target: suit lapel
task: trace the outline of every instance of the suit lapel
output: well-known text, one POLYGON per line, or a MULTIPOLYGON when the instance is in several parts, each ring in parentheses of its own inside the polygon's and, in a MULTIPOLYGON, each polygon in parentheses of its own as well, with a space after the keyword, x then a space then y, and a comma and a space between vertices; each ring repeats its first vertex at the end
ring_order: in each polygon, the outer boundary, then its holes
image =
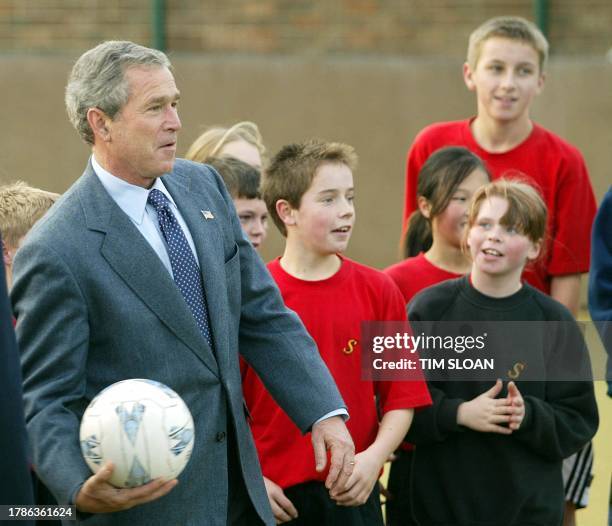
POLYGON ((182 341, 196 354, 215 375, 219 376, 218 366, 177 286, 155 252, 128 217, 116 204, 108 194, 89 165, 85 175, 84 183, 79 192, 88 228, 106 233, 100 250, 103 257, 127 285, 160 320, 182 341))

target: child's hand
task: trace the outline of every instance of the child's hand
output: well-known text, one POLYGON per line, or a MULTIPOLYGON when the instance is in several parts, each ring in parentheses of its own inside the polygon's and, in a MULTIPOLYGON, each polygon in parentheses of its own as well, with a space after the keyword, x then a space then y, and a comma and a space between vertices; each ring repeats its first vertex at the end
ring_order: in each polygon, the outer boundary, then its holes
POLYGON ((512 381, 508 383, 508 395, 507 399, 514 410, 509 424, 509 428, 514 431, 519 429, 525 415, 525 407, 523 398, 515 383, 512 381))
POLYGON ((343 493, 336 494, 332 491, 329 496, 339 505, 348 506, 358 506, 362 505, 366 502, 378 480, 382 466, 387 457, 380 459, 370 448, 360 453, 355 456, 355 465, 354 470, 346 485, 347 489, 343 493))
POLYGON ((457 423, 476 431, 498 433, 508 435, 512 433, 512 429, 499 424, 510 423, 514 409, 509 398, 496 399, 503 386, 502 382, 499 378, 493 387, 479 396, 468 402, 465 402, 460 405, 457 412, 457 423))
POLYGON ((264 478, 265 487, 275 520, 279 524, 298 518, 298 512, 290 500, 285 495, 281 487, 269 479, 265 477, 264 478))

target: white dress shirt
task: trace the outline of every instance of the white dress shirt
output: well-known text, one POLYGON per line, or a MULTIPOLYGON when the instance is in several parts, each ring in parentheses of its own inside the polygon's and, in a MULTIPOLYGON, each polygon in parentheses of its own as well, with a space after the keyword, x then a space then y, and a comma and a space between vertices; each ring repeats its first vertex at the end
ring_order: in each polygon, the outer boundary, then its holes
POLYGON ((199 263, 193 240, 188 228, 169 192, 165 187, 160 178, 156 179, 154 185, 149 189, 131 184, 113 175, 100 166, 93 155, 91 159, 94 171, 102 184, 113 200, 130 219, 157 254, 171 276, 173 275, 171 265, 166 246, 166 242, 160 229, 157 213, 153 206, 147 202, 150 191, 155 188, 163 193, 170 202, 170 207, 185 235, 198 265, 199 263))

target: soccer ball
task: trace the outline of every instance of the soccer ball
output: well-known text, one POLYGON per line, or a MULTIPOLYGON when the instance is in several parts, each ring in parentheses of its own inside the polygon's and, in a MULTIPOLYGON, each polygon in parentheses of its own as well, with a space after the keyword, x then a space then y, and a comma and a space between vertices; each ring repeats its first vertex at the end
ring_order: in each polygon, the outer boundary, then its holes
POLYGON ((106 461, 112 461, 115 467, 109 482, 116 487, 137 487, 159 477, 169 480, 176 477, 183 470, 190 458, 194 442, 194 424, 190 411, 179 395, 162 383, 145 379, 131 379, 115 383, 100 392, 91 402, 85 411, 80 425, 80 441, 83 458, 95 474, 106 461))

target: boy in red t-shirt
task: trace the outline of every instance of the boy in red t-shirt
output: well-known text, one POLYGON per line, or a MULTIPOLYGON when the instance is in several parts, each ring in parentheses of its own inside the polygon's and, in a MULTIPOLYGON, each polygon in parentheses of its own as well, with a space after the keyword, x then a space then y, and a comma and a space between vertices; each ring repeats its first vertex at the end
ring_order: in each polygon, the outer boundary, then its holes
POLYGON ((360 323, 367 320, 405 320, 405 303, 401 294, 390 278, 378 271, 338 255, 346 249, 355 220, 353 179, 352 171, 356 164, 356 156, 352 147, 343 144, 311 141, 286 146, 275 156, 265 174, 262 191, 269 213, 286 240, 284 255, 267 265, 279 287, 287 306, 296 312, 315 341, 323 358, 330 370, 347 405, 350 417, 347 423, 356 447, 356 465, 344 493, 330 492, 324 487, 325 473, 316 472, 309 436, 303 436, 267 392, 252 369, 246 368, 243 381, 244 395, 252 417, 251 426, 259 455, 271 505, 277 521, 298 524, 337 525, 383 525, 377 483, 382 466, 407 433, 413 416, 413 408, 431 404, 430 396, 424 382, 374 382, 361 380, 361 360, 360 323), (377 413, 376 396, 383 414, 380 424, 377 413))
POLYGON ((580 274, 589 271, 590 231, 596 209, 596 203, 584 160, 577 149, 553 133, 530 120, 529 112, 533 100, 542 90, 545 78, 544 69, 548 52, 548 44, 543 34, 531 23, 519 17, 498 17, 487 21, 471 34, 462 76, 469 90, 475 92, 477 101, 477 116, 467 120, 437 123, 424 128, 414 140, 407 157, 405 200, 403 220, 405 230, 407 219, 416 206, 416 191, 419 170, 431 153, 444 146, 465 146, 484 160, 494 179, 507 175, 523 174, 529 182, 539 189, 549 210, 548 230, 549 242, 541 265, 524 276, 530 284, 549 294, 576 314, 579 306, 580 274))

